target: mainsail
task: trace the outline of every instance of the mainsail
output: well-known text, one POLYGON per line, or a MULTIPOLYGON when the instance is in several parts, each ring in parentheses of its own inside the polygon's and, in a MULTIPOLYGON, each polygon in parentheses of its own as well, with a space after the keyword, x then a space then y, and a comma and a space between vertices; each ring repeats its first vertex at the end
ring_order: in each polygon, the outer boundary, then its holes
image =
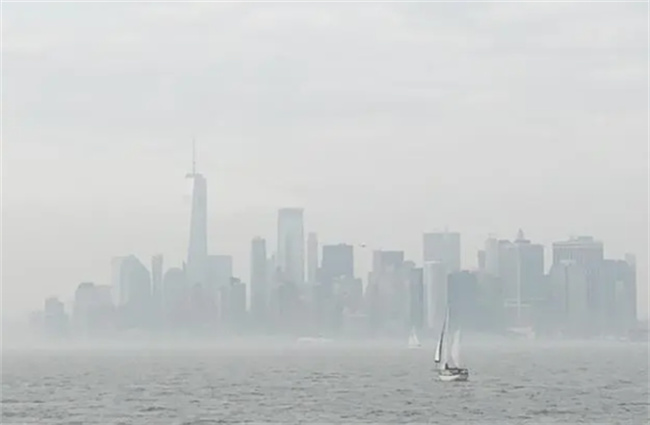
POLYGON ((441 331, 440 337, 437 344, 434 358, 434 362, 437 364, 441 363, 443 359, 442 357, 443 357, 444 338, 447 325, 448 313, 445 317, 441 331))
POLYGON ((460 328, 454 332, 452 343, 450 349, 450 367, 461 368, 460 355, 460 328))

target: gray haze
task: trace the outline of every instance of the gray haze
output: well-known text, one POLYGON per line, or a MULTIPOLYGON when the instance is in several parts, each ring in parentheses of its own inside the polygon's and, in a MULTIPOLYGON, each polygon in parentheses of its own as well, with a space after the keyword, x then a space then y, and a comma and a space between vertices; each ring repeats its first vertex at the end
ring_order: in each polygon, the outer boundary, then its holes
MULTIPOLYGON (((145 260, 159 251, 165 254, 166 265, 179 265, 186 255, 189 214, 186 174, 191 166, 191 137, 196 134, 199 154, 198 167, 208 180, 210 252, 233 254, 235 274, 248 277, 250 238, 263 234, 274 244, 277 207, 304 206, 307 231, 317 231, 322 243, 342 241, 405 250, 408 257, 420 262, 422 232, 447 226, 462 233, 463 268, 476 264, 476 253, 489 233, 512 239, 520 226, 529 238, 547 246, 572 234, 589 234, 604 241, 607 257, 621 258, 626 251, 638 257, 639 316, 648 316, 648 167, 648 9, 646 4, 551 3, 513 4, 13 4, 2 5, 2 119, 2 255, 3 315, 14 316, 42 306, 44 295, 71 297, 79 282, 87 280, 108 285, 111 256, 133 253, 145 260)), ((370 258, 360 258, 360 277, 370 258)))

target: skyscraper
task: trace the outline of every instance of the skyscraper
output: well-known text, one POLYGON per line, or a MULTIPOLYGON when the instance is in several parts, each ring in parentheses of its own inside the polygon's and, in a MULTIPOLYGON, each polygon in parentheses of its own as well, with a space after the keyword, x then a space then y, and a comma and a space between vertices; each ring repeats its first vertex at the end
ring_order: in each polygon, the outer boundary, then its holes
POLYGON ((449 273, 459 271, 461 262, 460 259, 461 255, 460 250, 460 234, 456 232, 450 232, 446 231, 442 232, 425 233, 423 236, 423 262, 434 261, 444 262, 449 273))
POLYGON ((345 244, 338 244, 336 245, 324 245, 322 249, 323 251, 321 269, 321 275, 322 283, 327 284, 331 284, 334 279, 339 277, 354 278, 354 259, 353 246, 345 244))
POLYGON ((604 248, 603 243, 589 236, 579 236, 565 241, 561 241, 553 243, 553 264, 560 264, 568 262, 572 262, 581 267, 582 271, 585 275, 587 303, 588 307, 590 332, 598 332, 603 326, 606 319, 603 307, 605 292, 605 283, 603 278, 604 264, 604 248))
POLYGON ((423 274, 423 268, 414 268, 410 270, 409 279, 410 319, 411 326, 417 329, 421 329, 423 327, 425 319, 424 314, 424 297, 423 274))
POLYGON ((499 275, 499 241, 495 237, 491 236, 485 241, 484 257, 485 265, 485 272, 495 277, 499 275))
POLYGON ((117 306, 124 304, 126 299, 126 295, 125 291, 121 288, 120 284, 120 280, 121 270, 122 263, 126 257, 124 256, 116 256, 111 259, 111 272, 110 270, 111 278, 111 292, 113 304, 117 306))
POLYGON ((309 233, 307 240, 307 277, 308 283, 312 284, 316 284, 318 279, 319 257, 319 250, 318 241, 316 233, 309 233))
POLYGON ((559 332, 568 336, 583 336, 588 333, 589 325, 589 307, 587 274, 585 267, 570 259, 563 259, 553 263, 549 271, 549 281, 551 293, 551 299, 549 315, 547 320, 553 332, 559 332))
POLYGON ((187 282, 190 287, 194 287, 198 284, 205 289, 207 276, 207 182, 203 175, 196 172, 195 152, 193 143, 193 157, 192 172, 187 174, 186 177, 192 179, 193 183, 192 203, 187 263, 186 272, 187 282))
POLYGON ((283 281, 299 285, 304 283, 304 270, 305 266, 304 257, 304 235, 303 212, 303 208, 283 208, 278 211, 277 263, 280 274, 283 281))
POLYGON ((250 290, 251 304, 250 309, 253 320, 258 324, 267 316, 269 297, 269 282, 268 261, 266 249, 266 240, 259 237, 252 239, 251 246, 250 283, 250 290))
POLYGON ((444 320, 448 303, 448 287, 447 282, 448 272, 446 264, 441 261, 428 261, 424 263, 423 272, 423 287, 424 317, 426 327, 438 331, 441 327, 444 320))
POLYGON ((120 289, 124 295, 121 300, 121 304, 117 306, 120 310, 122 317, 123 323, 129 326, 142 326, 148 323, 150 318, 151 298, 151 282, 150 273, 138 258, 133 255, 129 255, 122 260, 120 271, 120 279, 119 283, 120 289))
POLYGON ((164 292, 162 284, 163 280, 163 254, 157 254, 152 257, 151 280, 152 278, 152 296, 155 309, 158 314, 163 304, 163 300, 164 292))
POLYGON ((503 289, 504 305, 510 326, 516 327, 532 325, 534 321, 535 311, 543 297, 542 288, 544 276, 544 249, 542 245, 532 243, 524 237, 523 231, 519 230, 515 242, 501 241, 499 245, 499 275, 503 289))
POLYGON ((75 330, 81 334, 86 335, 96 327, 96 308, 97 304, 96 287, 94 283, 90 282, 82 282, 77 288, 75 292, 72 317, 75 330))

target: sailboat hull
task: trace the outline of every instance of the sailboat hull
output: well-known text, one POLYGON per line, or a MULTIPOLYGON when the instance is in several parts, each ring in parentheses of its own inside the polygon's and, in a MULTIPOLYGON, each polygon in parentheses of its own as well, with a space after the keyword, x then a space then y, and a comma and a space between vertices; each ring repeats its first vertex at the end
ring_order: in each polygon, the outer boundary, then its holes
POLYGON ((469 377, 469 373, 468 369, 462 368, 460 369, 454 369, 440 370, 438 373, 439 380, 445 382, 458 382, 467 381, 469 377))

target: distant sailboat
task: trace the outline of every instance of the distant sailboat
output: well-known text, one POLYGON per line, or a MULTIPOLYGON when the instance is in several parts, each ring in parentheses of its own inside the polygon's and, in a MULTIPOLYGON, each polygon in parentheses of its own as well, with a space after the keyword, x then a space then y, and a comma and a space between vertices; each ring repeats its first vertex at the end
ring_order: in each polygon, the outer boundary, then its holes
POLYGON ((412 349, 415 348, 420 348, 421 344, 417 336, 416 332, 414 328, 412 328, 408 341, 408 347, 412 349))
POLYGON ((448 311, 443 324, 443 325, 438 343, 435 352, 434 361, 437 367, 439 379, 444 382, 459 381, 467 381, 469 376, 469 372, 467 368, 462 368, 460 360, 460 329, 457 329, 454 333, 451 346, 448 348, 445 342, 445 335, 448 330, 448 311))

